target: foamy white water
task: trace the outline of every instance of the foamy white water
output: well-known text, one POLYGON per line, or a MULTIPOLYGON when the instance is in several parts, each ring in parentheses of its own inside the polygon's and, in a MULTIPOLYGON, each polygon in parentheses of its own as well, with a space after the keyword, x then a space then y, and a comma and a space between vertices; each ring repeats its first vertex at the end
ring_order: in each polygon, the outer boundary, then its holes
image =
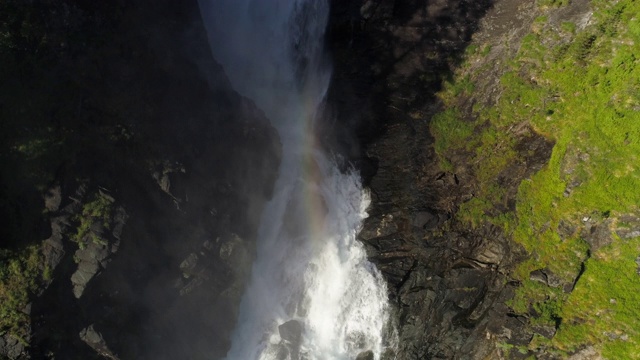
POLYGON ((330 69, 324 56, 322 43, 328 15, 328 0, 200 0, 200 5, 207 28, 214 57, 221 62, 235 89, 255 102, 265 113, 279 131, 283 147, 283 157, 273 198, 266 206, 258 233, 257 258, 253 266, 251 279, 241 302, 239 318, 233 336, 231 349, 227 355, 228 360, 354 359, 362 351, 372 350, 377 360, 389 341, 385 336, 389 315, 386 285, 376 268, 367 261, 364 248, 356 239, 369 203, 368 194, 362 189, 357 172, 341 173, 334 162, 317 146, 313 130, 329 83, 330 69), (284 337, 278 329, 283 324, 284 337))

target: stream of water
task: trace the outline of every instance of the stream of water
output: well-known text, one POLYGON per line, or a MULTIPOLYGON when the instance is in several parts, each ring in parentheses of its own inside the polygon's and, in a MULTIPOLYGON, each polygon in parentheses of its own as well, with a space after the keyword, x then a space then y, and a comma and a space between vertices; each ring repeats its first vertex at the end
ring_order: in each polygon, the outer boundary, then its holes
POLYGON ((363 247, 356 239, 369 203, 368 193, 361 187, 359 175, 356 171, 340 172, 334 160, 318 146, 314 130, 319 118, 330 79, 331 69, 323 48, 323 39, 329 12, 328 0, 199 0, 214 56, 223 66, 233 86, 238 92, 254 101, 278 130, 284 151, 273 197, 265 208, 258 233, 256 261, 253 265, 251 279, 241 302, 239 318, 232 337, 232 346, 227 355, 227 360, 355 359, 358 354, 371 350, 378 360, 390 341, 386 337, 389 314, 386 285, 376 268, 368 261, 363 247))

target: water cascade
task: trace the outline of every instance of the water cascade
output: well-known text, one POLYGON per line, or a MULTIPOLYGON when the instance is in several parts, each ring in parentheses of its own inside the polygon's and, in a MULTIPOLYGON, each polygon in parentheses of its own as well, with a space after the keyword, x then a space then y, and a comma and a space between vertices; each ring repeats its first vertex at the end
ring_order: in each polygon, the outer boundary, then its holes
POLYGON ((387 335, 388 311, 386 285, 376 268, 367 261, 363 246, 355 239, 370 201, 356 171, 342 172, 318 144, 314 132, 330 79, 331 69, 323 51, 323 38, 329 11, 328 0, 200 0, 200 5, 214 56, 223 66, 233 86, 238 92, 254 101, 265 113, 279 132, 283 148, 283 156, 273 197, 264 210, 258 232, 257 259, 253 265, 251 279, 241 302, 239 318, 232 337, 232 346, 227 356, 228 360, 354 359, 364 351, 371 351, 378 360, 390 341, 387 335))

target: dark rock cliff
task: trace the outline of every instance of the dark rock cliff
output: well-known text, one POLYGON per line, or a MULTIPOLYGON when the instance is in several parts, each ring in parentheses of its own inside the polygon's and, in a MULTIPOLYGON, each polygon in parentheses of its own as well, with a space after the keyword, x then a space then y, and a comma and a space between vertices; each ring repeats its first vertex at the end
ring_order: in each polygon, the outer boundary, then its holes
MULTIPOLYGON (((453 171, 440 170, 429 128, 430 118, 443 108, 436 94, 461 59, 465 48, 475 36, 491 37, 498 46, 505 43, 504 34, 511 34, 515 43, 530 23, 534 12, 526 13, 526 8, 534 3, 519 4, 512 1, 379 1, 369 0, 352 2, 333 1, 328 42, 333 54, 335 70, 329 97, 344 135, 337 143, 361 168, 363 179, 372 193, 372 203, 360 237, 367 247, 370 257, 387 279, 400 338, 397 359, 442 359, 499 358, 495 343, 502 340, 529 341, 532 334, 524 332, 521 320, 511 314, 505 302, 512 297, 516 284, 509 281, 508 272, 525 253, 505 236, 499 228, 488 225, 472 228, 457 221, 454 216, 460 205, 474 196, 476 178, 470 168, 460 167, 453 171)), ((527 130, 521 136, 523 161, 514 165, 504 180, 513 206, 518 183, 548 161, 552 144, 527 130)), ((488 71, 486 88, 460 107, 469 109, 478 101, 490 102, 497 95, 490 91, 500 75, 488 71)), ((463 153, 450 155, 463 165, 472 158, 463 153)), ((491 70, 493 63, 484 64, 491 70)))
POLYGON ((90 1, 41 1, 2 5, 2 26, 8 36, 3 38, 1 115, 2 119, 3 201, 2 216, 14 220, 14 228, 2 229, 12 251, 18 252, 28 244, 35 244, 42 255, 38 285, 27 309, 31 324, 21 325, 21 338, 0 331, 0 357, 21 358, 201 359, 221 357, 225 354, 243 287, 254 256, 254 237, 263 204, 270 195, 279 164, 280 146, 277 134, 260 110, 232 90, 221 67, 212 59, 196 1, 124 1, 107 3, 90 1), (32 144, 47 144, 42 155, 32 144), (42 222, 41 231, 28 228, 42 222))

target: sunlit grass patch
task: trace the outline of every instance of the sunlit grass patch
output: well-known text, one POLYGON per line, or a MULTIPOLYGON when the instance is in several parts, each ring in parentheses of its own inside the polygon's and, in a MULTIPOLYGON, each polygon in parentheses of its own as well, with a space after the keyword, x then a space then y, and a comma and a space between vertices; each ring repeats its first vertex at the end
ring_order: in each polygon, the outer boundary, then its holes
POLYGON ((436 152, 442 155, 444 151, 459 148, 465 147, 466 141, 471 135, 473 133, 474 125, 462 119, 458 110, 454 108, 451 108, 433 117, 430 124, 430 130, 436 139, 435 146, 436 152))

